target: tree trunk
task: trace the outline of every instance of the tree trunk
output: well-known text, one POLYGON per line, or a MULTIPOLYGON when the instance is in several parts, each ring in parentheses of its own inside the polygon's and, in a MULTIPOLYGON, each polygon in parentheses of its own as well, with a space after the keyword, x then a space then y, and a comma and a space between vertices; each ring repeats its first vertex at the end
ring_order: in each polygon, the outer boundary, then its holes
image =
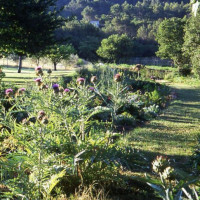
POLYGON ((18 69, 18 73, 21 73, 22 65, 22 56, 19 56, 19 62, 18 69))
POLYGON ((54 64, 54 71, 57 71, 57 63, 56 62, 52 63, 54 64))
POLYGON ((39 66, 39 64, 40 58, 36 58, 36 65, 39 66))

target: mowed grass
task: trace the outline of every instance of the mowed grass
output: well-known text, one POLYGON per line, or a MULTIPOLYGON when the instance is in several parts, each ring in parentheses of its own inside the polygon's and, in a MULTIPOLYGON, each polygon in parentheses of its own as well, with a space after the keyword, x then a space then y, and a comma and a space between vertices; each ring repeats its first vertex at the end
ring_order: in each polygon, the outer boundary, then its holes
MULTIPOLYGON (((17 67, 3 67, 3 71, 6 75, 4 79, 3 80, 4 83, 9 84, 13 84, 22 86, 23 85, 29 84, 34 81, 37 77, 33 68, 23 68, 21 73, 17 73, 17 67)), ((55 81, 59 79, 60 77, 65 76, 73 76, 75 72, 74 70, 64 70, 58 69, 58 71, 52 71, 52 72, 51 76, 53 81, 55 81)), ((47 70, 44 70, 44 74, 47 75, 47 70)))
POLYGON ((178 69, 174 67, 168 66, 159 66, 149 65, 145 65, 146 68, 150 69, 159 70, 163 70, 175 72, 179 70, 178 69))
POLYGON ((152 161, 158 155, 165 155, 172 159, 179 164, 182 163, 183 167, 185 162, 187 161, 194 152, 198 143, 198 137, 200 133, 200 102, 199 104, 200 96, 200 86, 190 86, 186 84, 174 84, 168 85, 177 92, 177 99, 171 102, 167 109, 163 110, 161 114, 155 119, 145 124, 144 126, 134 129, 131 133, 127 135, 126 139, 129 145, 145 153, 146 156, 152 161))

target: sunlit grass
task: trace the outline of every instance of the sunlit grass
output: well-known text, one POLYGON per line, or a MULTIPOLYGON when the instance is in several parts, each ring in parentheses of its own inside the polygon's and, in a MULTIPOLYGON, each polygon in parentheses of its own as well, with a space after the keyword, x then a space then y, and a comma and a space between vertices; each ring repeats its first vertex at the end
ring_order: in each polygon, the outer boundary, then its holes
MULTIPOLYGON (((27 69, 26 67, 24 70, 23 68, 21 73, 17 73, 17 68, 9 67, 4 67, 3 71, 4 71, 6 76, 5 77, 3 80, 4 83, 9 84, 23 85, 27 83, 33 82, 35 78, 37 78, 36 74, 35 73, 34 69, 27 69)), ((73 76, 75 72, 74 70, 59 70, 57 71, 53 71, 51 75, 52 79, 56 81, 59 78, 63 76, 73 76)), ((46 70, 44 70, 44 73, 47 74, 46 70)))
POLYGON ((168 108, 162 111, 161 115, 154 120, 147 123, 142 127, 138 127, 127 136, 127 140, 129 141, 129 145, 133 146, 135 148, 145 152, 152 154, 157 155, 162 154, 173 157, 187 157, 193 154, 195 149, 198 142, 197 138, 200 132, 200 107, 199 103, 200 91, 200 87, 195 88, 184 84, 173 84, 172 88, 176 91, 178 95, 178 99, 171 102, 168 108))
POLYGON ((146 68, 150 69, 161 70, 174 71, 178 71, 178 68, 169 66, 157 66, 149 65, 145 65, 146 68))

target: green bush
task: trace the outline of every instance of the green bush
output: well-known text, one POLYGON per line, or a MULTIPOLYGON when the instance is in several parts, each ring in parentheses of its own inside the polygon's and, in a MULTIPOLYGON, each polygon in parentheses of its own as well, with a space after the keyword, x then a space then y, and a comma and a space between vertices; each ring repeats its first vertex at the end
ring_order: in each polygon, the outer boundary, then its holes
POLYGON ((192 69, 190 65, 184 65, 180 67, 179 70, 179 74, 182 76, 187 76, 191 75, 192 69))
POLYGON ((79 58, 76 64, 79 66, 82 66, 84 63, 83 59, 81 59, 79 58))
POLYGON ((122 113, 121 115, 117 115, 116 118, 116 123, 119 127, 119 125, 125 126, 129 126, 134 127, 136 125, 136 121, 135 117, 134 117, 130 114, 126 112, 122 113))

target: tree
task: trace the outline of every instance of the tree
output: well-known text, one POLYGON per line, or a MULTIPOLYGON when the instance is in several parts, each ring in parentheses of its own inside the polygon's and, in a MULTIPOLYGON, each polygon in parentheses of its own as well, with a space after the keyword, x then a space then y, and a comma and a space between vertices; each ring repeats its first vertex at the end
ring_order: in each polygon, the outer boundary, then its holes
POLYGON ((162 58, 172 59, 173 60, 175 65, 179 66, 184 62, 183 51, 182 53, 182 48, 184 41, 183 36, 184 38, 184 27, 185 23, 184 20, 183 20, 179 18, 172 18, 168 19, 165 19, 159 26, 157 36, 157 40, 159 44, 159 49, 156 53, 156 55, 162 58))
POLYGON ((56 0, 20 0, 1 0, 0 19, 0 51, 5 52, 9 54, 13 53, 19 56, 19 63, 18 72, 21 73, 22 63, 22 56, 28 56, 40 54, 43 51, 50 45, 54 44, 54 32, 59 26, 62 20, 58 16, 59 11, 56 10, 56 0))
POLYGON ((82 10, 81 14, 84 18, 85 19, 88 21, 94 20, 95 12, 93 8, 88 6, 86 7, 85 7, 83 11, 82 10))
POLYGON ((125 34, 121 35, 121 36, 117 34, 113 34, 107 38, 102 40, 101 45, 98 49, 97 52, 98 55, 103 58, 107 61, 112 62, 118 62, 122 59, 130 57, 133 53, 133 43, 131 39, 126 35, 125 34))
POLYGON ((128 4, 127 1, 124 1, 123 5, 122 3, 122 8, 123 12, 129 15, 131 15, 131 14, 133 11, 133 5, 132 4, 128 4))
POLYGON ((54 66, 54 69, 56 72, 57 68, 57 64, 62 60, 64 60, 68 59, 71 54, 75 53, 75 52, 74 48, 70 45, 69 44, 65 45, 60 45, 56 44, 52 46, 51 46, 47 53, 47 57, 50 59, 54 66))
POLYGON ((90 61, 97 61, 98 57, 96 53, 97 50, 100 45, 100 41, 102 41, 97 37, 92 36, 88 36, 82 41, 81 41, 79 46, 78 51, 80 57, 90 61))
POLYGON ((188 20, 186 24, 185 31, 184 43, 183 47, 184 55, 189 57, 190 61, 194 68, 194 70, 199 77, 200 75, 200 36, 199 38, 200 32, 200 14, 197 14, 195 18, 195 16, 193 16, 190 18, 188 20))
POLYGON ((119 16, 121 12, 121 6, 118 4, 114 4, 114 5, 110 7, 110 13, 115 16, 119 16))
POLYGON ((96 53, 96 51, 100 45, 101 40, 105 37, 102 31, 84 20, 80 21, 76 19, 74 19, 74 20, 67 23, 66 24, 59 32, 60 36, 59 40, 65 39, 71 44, 72 44, 76 51, 79 57, 83 58, 87 60, 93 61, 97 59, 98 59, 98 57, 96 53))
POLYGON ((104 28, 102 30, 106 33, 110 35, 113 34, 125 34, 129 36, 129 37, 133 37, 136 36, 137 28, 138 27, 134 24, 135 23, 130 21, 130 17, 127 15, 122 13, 121 16, 122 17, 114 17, 111 21, 107 21, 105 24, 104 28))
POLYGON ((145 40, 143 39, 148 39, 149 30, 148 29, 145 25, 144 25, 140 26, 140 27, 137 31, 137 37, 142 39, 145 40))

